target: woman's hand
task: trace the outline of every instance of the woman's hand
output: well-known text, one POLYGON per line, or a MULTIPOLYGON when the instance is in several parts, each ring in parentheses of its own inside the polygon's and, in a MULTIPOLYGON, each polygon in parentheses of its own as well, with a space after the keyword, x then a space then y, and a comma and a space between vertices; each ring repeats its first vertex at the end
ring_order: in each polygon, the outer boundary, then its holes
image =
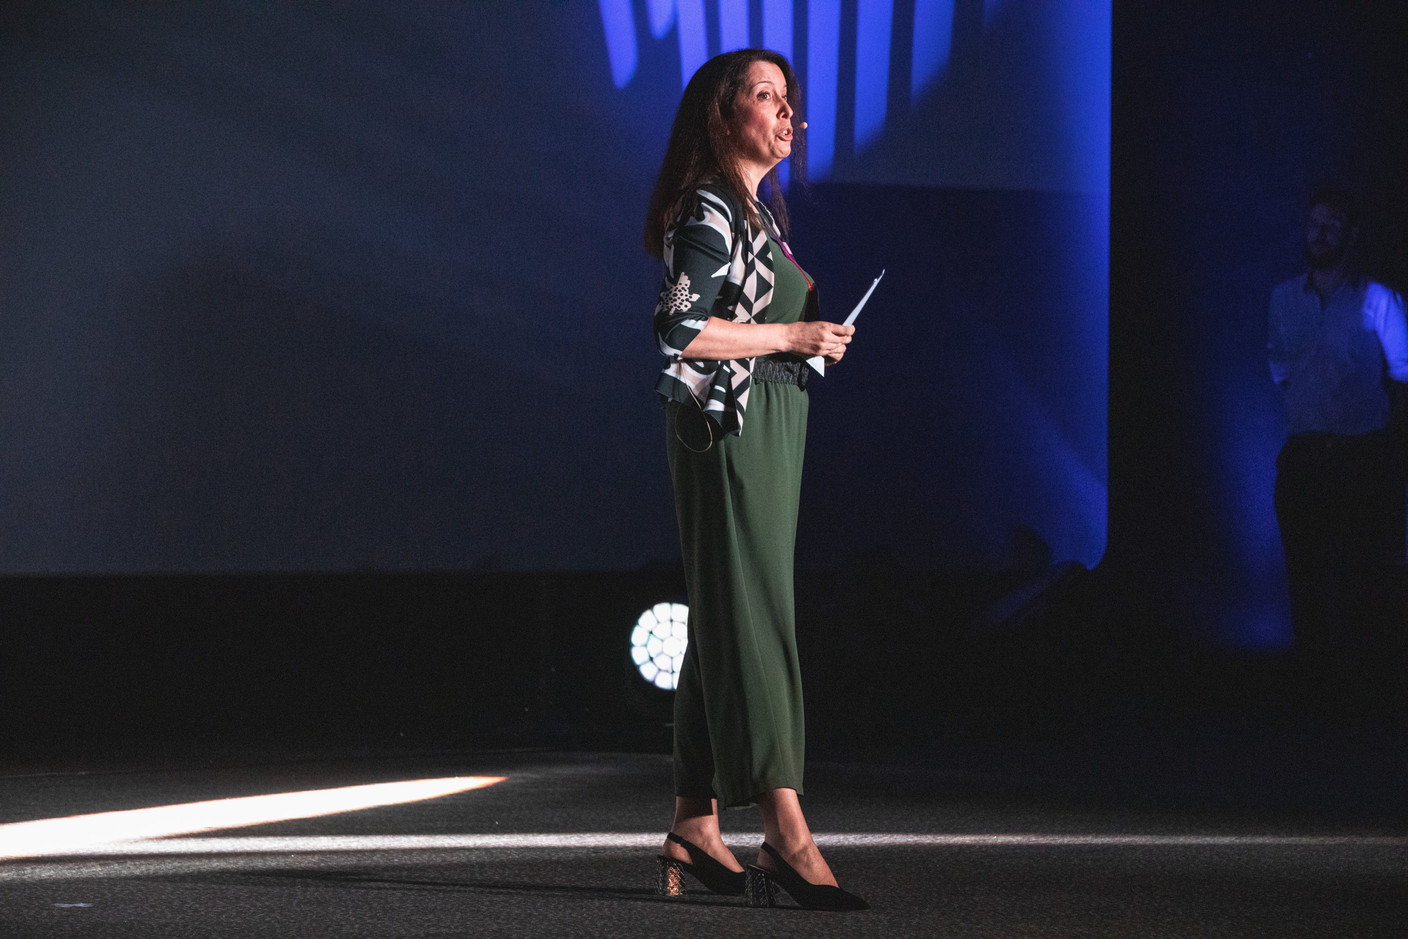
POLYGON ((854 327, 823 321, 804 321, 788 325, 788 339, 789 345, 786 351, 805 357, 822 356, 828 364, 834 364, 840 361, 854 333, 854 327))

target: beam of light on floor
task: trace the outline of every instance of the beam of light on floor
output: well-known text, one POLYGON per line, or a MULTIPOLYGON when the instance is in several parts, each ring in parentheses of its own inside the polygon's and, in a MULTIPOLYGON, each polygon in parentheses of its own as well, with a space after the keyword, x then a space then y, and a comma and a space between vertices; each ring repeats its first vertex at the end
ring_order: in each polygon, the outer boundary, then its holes
MULTIPOLYGON (((664 837, 658 833, 519 833, 418 835, 328 836, 187 838, 143 841, 128 840, 89 844, 84 850, 42 852, 47 855, 106 857, 433 851, 474 850, 642 850, 659 847, 664 837)), ((814 838, 821 847, 874 848, 1029 847, 1270 847, 1395 846, 1408 848, 1408 837, 1347 835, 1093 834, 986 833, 960 834, 850 833, 819 833, 814 838)), ((745 840, 726 834, 725 840, 738 851, 757 847, 757 835, 745 840)))
POLYGON ((4 824, 0 824, 0 859, 55 856, 90 856, 107 853, 123 843, 138 842, 149 845, 153 839, 329 815, 436 798, 496 784, 507 777, 454 777, 363 785, 216 800, 4 824))

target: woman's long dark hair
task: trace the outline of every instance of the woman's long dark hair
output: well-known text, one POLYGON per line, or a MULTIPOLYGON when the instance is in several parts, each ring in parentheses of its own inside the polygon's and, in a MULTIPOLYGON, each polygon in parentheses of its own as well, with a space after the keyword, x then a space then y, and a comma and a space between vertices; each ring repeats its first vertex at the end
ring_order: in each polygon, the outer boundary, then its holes
MULTIPOLYGON (((720 182, 732 189, 754 225, 758 224, 752 197, 740 172, 733 139, 727 131, 734 117, 734 104, 751 65, 758 60, 776 64, 786 79, 788 101, 794 110, 794 122, 799 128, 801 110, 800 87, 787 58, 771 50, 752 48, 723 53, 708 60, 688 82, 674 120, 667 148, 649 205, 644 232, 645 249, 658 259, 662 255, 664 232, 678 212, 684 196, 706 182, 720 182)), ((771 212, 786 238, 788 227, 788 217, 776 166, 765 176, 771 212)), ((794 133, 790 162, 792 179, 800 181, 804 176, 805 156, 802 135, 794 133)))

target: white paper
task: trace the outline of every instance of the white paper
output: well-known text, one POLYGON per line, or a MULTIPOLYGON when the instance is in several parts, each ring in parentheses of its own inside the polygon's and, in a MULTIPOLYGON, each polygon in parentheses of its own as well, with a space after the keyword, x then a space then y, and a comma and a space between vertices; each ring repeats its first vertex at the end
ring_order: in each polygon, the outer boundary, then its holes
MULTIPOLYGON (((850 313, 842 325, 848 326, 852 325, 885 273, 883 268, 881 274, 875 278, 870 287, 850 313)), ((825 362, 823 356, 815 356, 808 359, 807 363, 819 374, 824 375, 825 362)))

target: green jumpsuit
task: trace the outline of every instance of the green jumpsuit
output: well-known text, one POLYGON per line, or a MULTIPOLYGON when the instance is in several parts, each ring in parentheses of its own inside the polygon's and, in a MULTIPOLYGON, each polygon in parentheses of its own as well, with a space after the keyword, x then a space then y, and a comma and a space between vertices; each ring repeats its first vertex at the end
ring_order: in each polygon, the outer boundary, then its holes
MULTIPOLYGON (((723 806, 751 804, 765 789, 790 788, 802 793, 804 750, 803 698, 795 638, 794 603, 794 553, 808 409, 807 392, 796 385, 754 379, 748 398, 746 426, 740 435, 724 436, 702 454, 684 447, 674 434, 680 404, 669 404, 667 422, 668 454, 680 530, 689 602, 689 639, 674 702, 674 764, 676 796, 718 799, 723 806)), ((791 323, 802 317, 808 290, 807 279, 775 242, 768 241, 774 262, 774 295, 768 309, 768 322, 791 323)))

